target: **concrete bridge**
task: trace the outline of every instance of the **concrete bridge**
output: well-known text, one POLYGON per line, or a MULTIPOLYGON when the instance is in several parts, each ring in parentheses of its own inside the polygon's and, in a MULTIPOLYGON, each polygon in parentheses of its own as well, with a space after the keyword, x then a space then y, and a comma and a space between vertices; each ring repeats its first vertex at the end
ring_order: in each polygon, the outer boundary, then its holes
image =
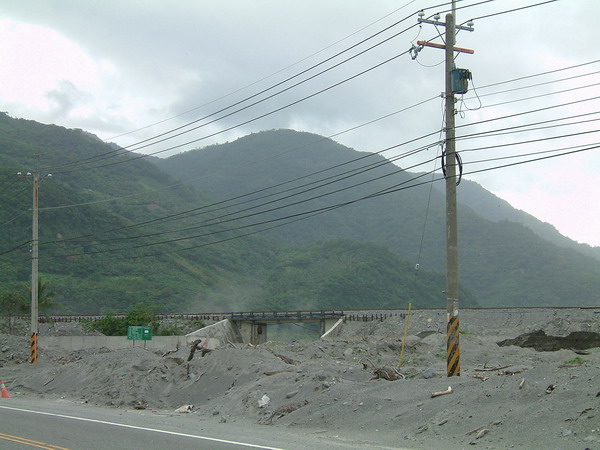
POLYGON ((264 311, 262 312, 232 313, 227 318, 238 329, 240 342, 249 343, 255 345, 266 343, 268 339, 268 324, 295 323, 320 323, 320 335, 323 337, 335 332, 336 327, 340 326, 345 317, 344 311, 296 311, 270 312, 264 311))
MULTIPOLYGON (((184 336, 155 336, 149 341, 137 341, 137 345, 146 348, 164 351, 171 351, 181 348, 201 339, 204 345, 212 349, 223 347, 230 344, 246 344, 259 345, 267 342, 269 324, 308 322, 318 322, 321 326, 321 339, 332 337, 339 332, 344 321, 344 313, 330 311, 317 314, 313 311, 311 315, 300 312, 289 314, 279 312, 273 313, 238 313, 195 331, 184 336)), ((111 349, 127 348, 136 345, 136 341, 132 341, 123 336, 49 336, 41 334, 39 341, 40 347, 46 349, 78 350, 76 349, 104 347, 111 349)))
MULTIPOLYGON (((320 324, 320 335, 325 338, 332 336, 341 325, 343 321, 362 321, 383 320, 388 317, 399 315, 404 316, 404 313, 389 311, 381 313, 376 313, 369 311, 352 310, 348 311, 338 310, 301 310, 291 311, 282 311, 234 312, 221 313, 175 314, 156 314, 157 320, 176 319, 213 321, 218 322, 227 321, 231 324, 232 342, 241 342, 256 345, 264 343, 268 340, 268 325, 271 324, 312 322, 320 324)), ((98 320, 105 316, 95 314, 87 315, 68 314, 70 315, 63 315, 40 316, 40 322, 52 322, 56 323, 98 320)), ((124 318, 127 314, 113 314, 113 317, 124 318)))
MULTIPOLYGON (((320 335, 322 339, 332 338, 340 331, 345 321, 364 321, 383 320, 392 316, 405 316, 405 312, 395 311, 378 312, 359 310, 342 311, 338 310, 305 310, 303 311, 275 311, 181 314, 156 314, 159 320, 171 319, 200 320, 216 322, 184 336, 154 336, 151 341, 143 341, 144 347, 167 350, 187 345, 197 339, 206 339, 209 346, 215 348, 231 343, 241 343, 257 345, 268 342, 268 326, 274 324, 311 322, 320 324, 320 335)), ((42 332, 40 336, 40 347, 51 348, 75 349, 97 347, 105 347, 113 349, 136 345, 122 336, 47 336, 42 332)), ((62 323, 98 320, 105 316, 97 315, 77 315, 55 315, 40 317, 40 322, 62 323)), ((125 317, 125 314, 115 314, 114 317, 125 317)))

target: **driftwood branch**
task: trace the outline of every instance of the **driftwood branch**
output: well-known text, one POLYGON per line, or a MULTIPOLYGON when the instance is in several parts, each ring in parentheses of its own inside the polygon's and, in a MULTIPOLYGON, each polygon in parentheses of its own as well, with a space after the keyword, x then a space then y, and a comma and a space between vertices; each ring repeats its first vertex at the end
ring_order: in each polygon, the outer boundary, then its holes
POLYGON ((306 400, 303 401, 292 403, 281 406, 274 410, 270 417, 266 420, 265 424, 272 424, 274 418, 278 419, 310 403, 306 400))
POLYGON ((525 371, 524 369, 520 370, 504 370, 498 373, 498 375, 513 375, 521 373, 525 371))
POLYGON ((279 369, 281 370, 266 371, 262 373, 267 376, 271 376, 279 373, 292 372, 296 371, 293 369, 279 369))
POLYGON ((188 362, 192 360, 194 356, 195 352, 198 348, 198 347, 202 340, 201 339, 197 339, 192 342, 190 348, 190 352, 187 360, 188 362))
POLYGON ((300 362, 293 359, 285 356, 285 355, 273 353, 274 355, 275 356, 279 358, 286 363, 292 365, 296 365, 300 364, 300 362))
POLYGON ((202 339, 197 339, 192 342, 190 346, 190 352, 187 360, 188 362, 192 360, 196 351, 197 350, 201 350, 201 356, 203 357, 208 353, 213 351, 205 346, 201 345, 202 341, 202 339))
POLYGON ((476 434, 476 439, 478 439, 482 437, 482 436, 486 434, 490 431, 489 429, 484 427, 485 426, 480 426, 482 427, 479 427, 466 433, 466 435, 471 435, 476 434))
POLYGON ((581 367, 582 364, 572 363, 565 363, 558 366, 560 368, 576 368, 581 367))
MULTIPOLYGON (((401 373, 398 369, 391 367, 385 367, 387 366, 379 367, 375 366, 371 360, 367 358, 363 358, 369 362, 372 367, 373 376, 370 380, 378 379, 382 378, 389 381, 395 381, 399 379, 406 379, 405 375, 401 373)), ((365 363, 361 362, 364 370, 369 370, 369 366, 365 363)))
POLYGON ((483 428, 477 433, 475 438, 478 439, 482 438, 485 435, 490 431, 488 428, 483 428))
POLYGON ((511 365, 507 365, 505 366, 489 368, 483 367, 485 368, 476 368, 473 370, 478 371, 489 371, 487 372, 493 371, 497 371, 511 367, 511 365))
POLYGON ((450 385, 447 390, 442 391, 432 392, 431 397, 432 398, 444 395, 451 394, 454 392, 450 385))

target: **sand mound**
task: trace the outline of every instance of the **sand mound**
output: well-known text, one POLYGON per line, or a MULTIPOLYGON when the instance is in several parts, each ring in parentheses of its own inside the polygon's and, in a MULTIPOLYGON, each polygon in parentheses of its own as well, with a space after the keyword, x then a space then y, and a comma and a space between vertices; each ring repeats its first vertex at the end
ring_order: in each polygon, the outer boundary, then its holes
POLYGON ((379 322, 348 322, 339 337, 331 341, 305 340, 285 343, 273 342, 258 346, 234 345, 212 351, 201 358, 199 351, 188 363, 189 349, 158 353, 138 347, 112 351, 103 348, 41 354, 41 362, 33 366, 26 362, 26 338, 1 335, 0 340, 0 378, 7 380, 11 395, 36 395, 122 408, 142 408, 173 411, 184 405, 193 405, 184 409, 206 420, 248 422, 259 425, 293 427, 337 435, 356 443, 376 442, 382 445, 416 448, 462 448, 470 444, 484 445, 488 448, 550 448, 579 449, 600 447, 600 347, 591 347, 582 356, 569 349, 542 352, 513 345, 499 346, 496 341, 541 329, 556 336, 582 331, 596 333, 600 331, 599 316, 591 311, 574 311, 559 316, 552 312, 491 314, 468 312, 462 315, 462 373, 460 377, 446 378, 444 312, 415 313, 407 338, 403 343, 404 322, 399 316, 379 322), (397 369, 401 376, 394 382, 377 375, 377 369, 397 369), (447 390, 450 385, 454 393, 432 398, 432 392, 447 390), (398 367, 402 345, 404 349, 402 364, 398 367))

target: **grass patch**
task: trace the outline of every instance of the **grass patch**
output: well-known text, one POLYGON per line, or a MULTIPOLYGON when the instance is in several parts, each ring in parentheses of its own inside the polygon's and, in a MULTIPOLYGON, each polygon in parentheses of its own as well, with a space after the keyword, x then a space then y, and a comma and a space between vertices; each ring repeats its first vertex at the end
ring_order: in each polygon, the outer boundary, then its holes
POLYGON ((579 356, 565 362, 565 364, 570 365, 583 365, 585 362, 585 360, 579 356))

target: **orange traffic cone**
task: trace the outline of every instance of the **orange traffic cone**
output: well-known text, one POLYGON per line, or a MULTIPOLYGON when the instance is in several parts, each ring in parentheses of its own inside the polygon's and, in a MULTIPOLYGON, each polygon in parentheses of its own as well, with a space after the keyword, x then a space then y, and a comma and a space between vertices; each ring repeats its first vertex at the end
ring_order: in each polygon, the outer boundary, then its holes
POLYGON ((3 398, 10 398, 9 394, 5 386, 4 381, 0 380, 0 384, 1 396, 3 398))

